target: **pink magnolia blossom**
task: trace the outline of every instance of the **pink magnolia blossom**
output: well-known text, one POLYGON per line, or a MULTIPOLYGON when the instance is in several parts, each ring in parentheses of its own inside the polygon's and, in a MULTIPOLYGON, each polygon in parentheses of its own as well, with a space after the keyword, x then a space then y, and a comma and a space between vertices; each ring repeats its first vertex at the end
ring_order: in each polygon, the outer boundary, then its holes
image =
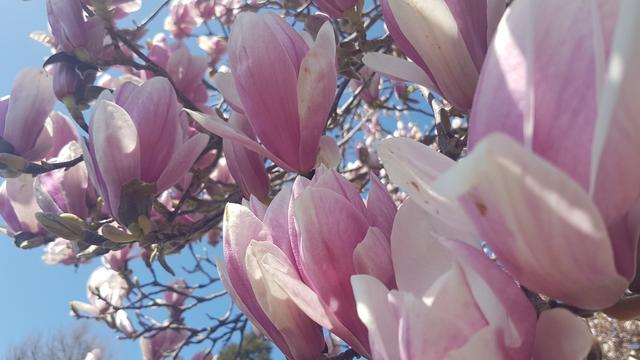
POLYGON ((182 279, 178 279, 173 281, 170 285, 175 291, 169 290, 165 291, 164 294, 165 303, 170 306, 168 309, 169 310, 171 319, 175 321, 179 320, 182 310, 181 308, 184 304, 188 297, 193 291, 193 289, 189 288, 186 282, 182 279))
POLYGON ((141 86, 130 83, 123 84, 112 97, 105 95, 95 103, 89 130, 89 139, 83 142, 83 151, 90 178, 104 200, 106 210, 116 218, 122 215, 120 206, 122 189, 135 180, 155 185, 155 193, 159 194, 179 182, 193 164, 208 142, 206 134, 199 134, 188 138, 186 119, 180 115, 180 107, 173 88, 167 79, 160 77, 149 79, 141 86))
POLYGON ((256 320, 258 315, 267 317, 271 322, 257 320, 269 333, 271 325, 281 331, 286 311, 273 300, 264 303, 267 298, 283 299, 289 309, 303 313, 344 340, 363 356, 369 354, 367 330, 357 316, 353 294, 349 291, 351 274, 371 274, 391 288, 395 287, 389 247, 389 238, 396 209, 392 199, 376 178, 372 177, 371 188, 366 206, 355 188, 335 171, 320 167, 311 181, 299 176, 291 190, 282 190, 266 209, 253 198, 246 207, 238 205, 228 205, 224 226, 226 285, 236 302, 245 313, 250 312, 256 320), (265 314, 255 312, 256 303, 260 304, 265 314))
POLYGON ((129 291, 129 286, 126 280, 116 271, 100 266, 93 271, 89 278, 87 285, 87 296, 89 303, 77 301, 72 301, 71 305, 74 310, 79 312, 83 312, 93 316, 97 316, 109 313, 115 313, 113 306, 121 306, 125 297, 129 291))
POLYGON ((486 52, 506 5, 504 0, 432 0, 426 1, 404 0, 382 0, 382 6, 385 23, 396 44, 413 62, 409 62, 387 55, 376 53, 367 53, 362 61, 372 69, 389 75, 395 78, 417 83, 437 92, 456 107, 462 110, 470 110, 476 85, 486 52))
MULTIPOLYGON (((208 60, 206 56, 194 56, 183 42, 179 41, 172 44, 168 44, 165 38, 160 34, 154 38, 148 56, 157 64, 166 70, 171 77, 177 89, 200 109, 205 109, 208 98, 207 92, 205 86, 202 82, 208 69, 208 60)), ((150 72, 143 72, 139 75, 144 79, 151 79, 154 75, 150 72)))
POLYGON ((102 256, 102 262, 105 267, 114 271, 119 272, 124 271, 127 267, 128 262, 133 256, 129 255, 132 249, 129 245, 119 250, 113 250, 106 254, 102 256))
POLYGON ((636 40, 627 34, 636 33, 638 24, 637 2, 599 1, 592 2, 566 1, 560 7, 555 1, 517 1, 500 24, 483 70, 471 118, 470 133, 471 156, 445 179, 451 182, 452 176, 468 179, 446 185, 442 179, 442 191, 448 196, 465 195, 467 210, 478 226, 485 240, 509 272, 530 289, 583 308, 599 309, 616 303, 636 274, 637 241, 640 222, 638 205, 640 170, 627 165, 640 150, 638 118, 640 109, 633 95, 639 76, 640 53, 636 40), (570 32, 572 47, 546 34, 570 32), (586 16, 596 20, 584 22, 586 16))
POLYGON ((44 254, 42 257, 43 262, 49 265, 63 264, 64 265, 73 265, 87 261, 76 257, 80 251, 77 242, 68 240, 61 238, 56 238, 53 242, 49 242, 44 249, 44 254))
POLYGON ((48 116, 52 109, 55 101, 51 79, 45 70, 33 69, 27 69, 20 72, 14 82, 11 95, 0 99, 0 135, 3 144, 0 153, 8 153, 18 155, 27 160, 33 161, 43 159, 50 150, 52 145, 51 132, 50 126, 46 126, 48 116))
POLYGON ((233 26, 228 48, 232 74, 219 72, 215 80, 216 86, 234 110, 245 114, 256 136, 260 139, 262 146, 240 132, 236 131, 216 116, 205 116, 191 112, 192 116, 208 130, 237 142, 272 160, 285 170, 307 172, 315 165, 321 137, 334 99, 336 84, 335 39, 330 23, 325 23, 311 49, 295 30, 281 18, 272 13, 262 14, 244 13, 239 15, 233 26), (273 51, 274 47, 283 51, 273 51))
POLYGON ((357 1, 355 0, 314 0, 314 2, 318 7, 321 11, 336 19, 345 16, 346 12, 355 10, 355 8, 357 1))
POLYGON ((142 337, 139 342, 142 353, 142 360, 161 360, 166 358, 166 356, 173 352, 187 339, 189 332, 185 330, 166 329, 158 332, 150 338, 142 337))
POLYGON ((220 60, 227 52, 227 42, 223 38, 216 36, 198 36, 198 46, 208 54, 210 58, 209 62, 212 66, 217 64, 220 60))
POLYGON ((371 70, 365 66, 359 72, 360 77, 361 75, 362 80, 352 80, 351 85, 352 90, 355 91, 361 87, 361 86, 365 85, 361 91, 359 95, 362 100, 367 104, 371 104, 377 100, 379 95, 380 78, 380 74, 371 70))
MULTIPOLYGON (((36 177, 34 187, 35 187, 37 203, 43 212, 56 214, 67 213, 73 214, 82 219, 88 218, 91 209, 95 208, 97 201, 97 195, 94 188, 89 183, 87 168, 84 163, 80 163, 67 170, 63 169, 59 169, 42 174, 36 177)), ((61 162, 74 159, 82 155, 81 145, 74 141, 69 143, 61 149, 57 157, 51 160, 61 162)))
POLYGON ((291 190, 286 188, 277 194, 268 209, 253 196, 247 206, 232 204, 228 204, 224 214, 223 241, 225 260, 224 264, 217 262, 221 278, 226 289, 235 303, 251 321, 259 331, 269 337, 289 359, 304 359, 317 358, 325 347, 321 328, 302 312, 277 283, 262 269, 260 251, 267 249, 275 254, 270 259, 287 267, 292 276, 299 276, 293 264, 295 262, 289 241, 288 212, 291 190))
POLYGON ((485 358, 509 360, 527 360, 531 358, 536 320, 535 310, 517 284, 479 249, 463 242, 448 240, 435 234, 427 219, 432 216, 410 198, 401 206, 395 219, 391 242, 391 249, 398 289, 390 289, 374 277, 367 275, 356 275, 351 278, 357 303, 358 314, 369 330, 369 338, 373 359, 467 359, 480 354, 485 358))
POLYGON ((120 19, 126 16, 130 13, 137 11, 142 7, 142 0, 80 0, 85 4, 92 7, 96 13, 106 19, 110 19, 115 20, 120 19))
POLYGON ((208 20, 212 19, 217 16, 219 12, 217 10, 221 5, 219 4, 224 1, 216 0, 194 0, 194 6, 197 10, 199 17, 204 20, 208 20))
POLYGON ((192 33, 193 29, 199 26, 201 22, 201 20, 192 0, 174 0, 171 4, 169 11, 169 15, 165 20, 164 29, 172 33, 175 38, 179 39, 189 35, 192 33))
MULTIPOLYGON (((466 159, 454 166, 452 161, 421 144, 407 139, 386 140, 380 147, 380 155, 392 181, 399 185, 424 208, 441 215, 450 225, 461 220, 458 203, 445 201, 443 197, 454 198, 464 195, 463 202, 465 211, 476 225, 480 235, 470 237, 484 240, 513 277, 529 289, 583 308, 596 309, 611 305, 622 295, 630 280, 618 274, 612 244, 601 216, 586 192, 564 173, 527 150, 505 135, 495 134, 486 137, 466 159), (457 217, 436 206, 434 212, 434 205, 443 204, 456 210, 457 217)), ((459 235, 449 237, 458 239, 459 235)))
POLYGON ((21 232, 42 235, 46 234, 44 228, 40 225, 34 215, 40 211, 33 190, 33 179, 31 175, 26 174, 15 178, 6 179, 0 187, 0 214, 8 228, 11 236, 21 232))
POLYGON ((103 45, 106 33, 103 20, 98 17, 93 17, 87 18, 82 7, 82 3, 78 0, 47 0, 47 12, 50 28, 58 46, 58 50, 74 55, 82 61, 89 62, 93 62, 99 59, 104 47, 103 45))
POLYGON ((215 358, 213 354, 203 351, 196 353, 192 358, 192 360, 214 360, 215 358))

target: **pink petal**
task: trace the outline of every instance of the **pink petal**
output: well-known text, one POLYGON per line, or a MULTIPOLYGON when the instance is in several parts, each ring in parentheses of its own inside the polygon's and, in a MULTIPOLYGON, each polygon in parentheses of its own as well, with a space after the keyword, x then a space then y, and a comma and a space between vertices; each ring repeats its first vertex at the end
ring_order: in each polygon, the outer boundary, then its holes
POLYGON ((289 236, 288 222, 289 220, 289 207, 292 193, 290 188, 282 188, 273 199, 266 210, 263 218, 263 222, 270 234, 273 242, 287 257, 292 264, 295 264, 295 259, 293 253, 289 236))
POLYGON ((413 294, 418 297, 422 297, 437 279, 449 270, 453 262, 449 250, 439 242, 430 225, 428 214, 411 199, 407 199, 400 207, 396 216, 391 237, 391 251, 397 284, 399 289, 413 294))
POLYGON ((592 344, 592 336, 585 320, 579 318, 566 309, 557 308, 542 312, 538 320, 536 331, 535 345, 533 355, 536 360, 555 360, 582 359, 586 358, 590 351, 592 344))
POLYGON ((396 80, 407 81, 422 85, 432 90, 437 90, 437 88, 427 74, 419 66, 412 62, 389 55, 380 53, 366 53, 363 58, 363 63, 374 71, 384 74, 396 80))
POLYGON ((204 134, 196 134, 178 148, 160 176, 157 181, 157 190, 160 192, 176 184, 180 179, 186 175, 206 146, 208 142, 208 136, 204 134))
POLYGON ((336 52, 335 35, 331 23, 327 21, 320 30, 313 47, 307 53, 302 61, 297 82, 297 92, 300 135, 300 170, 309 170, 314 166, 318 152, 318 144, 323 131, 328 120, 329 112, 333 104, 337 85, 336 52))
POLYGON ((243 133, 233 128, 227 123, 214 114, 204 114, 185 109, 186 112, 197 122, 207 130, 217 135, 234 141, 254 152, 270 159, 286 171, 295 171, 292 164, 286 162, 271 152, 243 133))
POLYGON ((9 201, 21 226, 21 231, 27 231, 33 233, 38 233, 40 230, 40 226, 35 217, 35 213, 40 211, 34 195, 33 186, 34 179, 31 175, 25 174, 15 178, 6 179, 6 193, 9 201))
POLYGON ((325 345, 321 328, 302 312, 277 282, 266 268, 275 268, 291 277, 297 277, 297 271, 288 258, 276 245, 267 241, 259 242, 253 240, 249 245, 246 252, 246 262, 247 274, 256 297, 261 307, 278 330, 282 333, 285 343, 276 343, 280 348, 291 354, 292 359, 313 359, 319 357, 325 345))
POLYGON ((238 15, 233 26, 228 48, 229 58, 236 88, 242 102, 242 107, 253 127, 257 136, 268 149, 279 157, 287 160, 286 163, 297 170, 301 169, 299 155, 300 134, 297 96, 296 91, 298 71, 300 64, 296 47, 306 47, 302 38, 281 18, 275 15, 249 13, 245 12, 238 15), (296 44, 292 48, 289 44, 296 44))
POLYGON ((450 241, 445 243, 451 251, 465 275, 466 281, 474 297, 476 303, 491 327, 500 329, 502 342, 505 346, 505 351, 509 353, 511 358, 527 358, 531 352, 533 345, 533 337, 536 318, 536 313, 534 308, 518 285, 507 274, 485 255, 482 251, 460 242, 450 241))
POLYGON ((640 31, 640 19, 638 3, 631 1, 622 1, 620 17, 613 43, 613 48, 609 66, 600 98, 591 157, 592 161, 590 191, 607 225, 621 218, 637 200, 640 195, 640 168, 626 165, 633 155, 640 152, 640 126, 637 121, 640 114, 640 105, 632 94, 637 91, 637 85, 640 80, 640 46, 629 35, 640 31), (619 169, 626 169, 622 173, 619 169))
POLYGON ((462 38, 458 24, 450 9, 444 1, 418 2, 407 2, 399 0, 388 0, 388 5, 402 34, 406 37, 427 66, 433 77, 434 82, 438 87, 440 93, 455 106, 461 109, 465 110, 470 109, 479 72, 479 68, 475 64, 462 38), (425 33, 430 35, 425 38, 425 33))
POLYGON ((406 138, 396 138, 383 141, 378 147, 378 153, 392 181, 411 196, 412 200, 427 211, 422 221, 428 221, 433 229, 429 232, 452 239, 462 240, 474 246, 479 246, 478 238, 475 228, 464 213, 462 208, 457 202, 447 200, 433 191, 433 183, 437 177, 456 163, 444 155, 414 140, 406 138))
MULTIPOLYGON (((242 191, 244 196, 249 197, 251 193, 260 198, 265 198, 268 194, 270 190, 270 184, 269 177, 265 168, 264 159, 258 154, 227 138, 223 140, 223 152, 225 156, 230 173, 242 191)), ((230 117, 229 121, 229 125, 242 132, 251 138, 256 138, 246 118, 241 114, 233 112, 230 117)))
POLYGON ((246 270, 245 261, 247 248, 251 240, 264 241, 267 234, 262 233, 263 223, 254 216, 249 209, 241 205, 230 203, 226 206, 223 225, 223 247, 226 271, 228 276, 228 281, 246 308, 245 314, 249 313, 272 340, 277 343, 285 343, 282 335, 261 308, 252 289, 246 270))
POLYGON ((396 288, 396 284, 391 256, 391 251, 388 239, 377 227, 370 227, 367 232, 364 238, 356 247, 353 253, 353 262, 356 273, 370 275, 378 279, 388 288, 396 288))
POLYGON ((295 217, 299 228, 301 264, 310 286, 319 296, 321 300, 345 329, 336 326, 333 332, 352 346, 361 354, 367 354, 367 335, 365 327, 357 316, 354 297, 351 290, 350 277, 356 273, 352 259, 353 253, 358 243, 364 239, 368 226, 365 217, 352 206, 345 198, 330 190, 314 188, 309 188, 295 200, 295 217), (333 226, 326 226, 329 222, 333 226))
POLYGON ((179 145, 183 140, 179 125, 179 114, 177 98, 172 84, 165 77, 155 77, 146 81, 140 86, 129 83, 124 84, 126 93, 119 91, 115 94, 116 101, 130 116, 138 131, 142 180, 151 183, 158 180, 175 153, 179 149, 179 145))
POLYGON ((232 74, 228 72, 218 72, 213 78, 213 82, 215 87, 219 90, 222 95, 224 99, 232 108, 235 112, 243 113, 242 105, 241 100, 236 90, 232 74))
POLYGON ((582 188, 567 176, 543 160, 532 155, 509 137, 496 133, 485 138, 465 161, 459 163, 439 179, 435 187, 444 196, 455 197, 466 194, 467 211, 475 221, 483 238, 507 270, 521 283, 532 290, 583 308, 596 309, 613 304, 623 293, 629 282, 618 273, 612 247, 604 224, 596 208, 582 188))
POLYGON ((389 303, 387 297, 389 291, 377 278, 367 275, 353 275, 351 279, 353 290, 357 304, 357 310, 359 317, 368 328, 369 340, 373 359, 380 360, 391 360, 398 359, 400 355, 398 340, 398 320, 393 312, 393 308, 389 303))
MULTIPOLYGON (((446 354, 446 360, 462 360, 478 358, 496 360, 512 360, 513 358, 506 354, 501 343, 502 342, 500 330, 489 326, 475 333, 467 343, 461 347, 446 354)), ((524 357, 521 359, 527 359, 531 356, 524 357)))
POLYGON ((119 210, 121 188, 132 180, 140 178, 140 151, 138 141, 138 131, 127 113, 119 105, 103 100, 98 100, 94 106, 90 128, 90 137, 95 153, 95 165, 99 168, 106 187, 106 195, 109 199, 111 213, 116 217, 119 210))
POLYGON ((368 194, 367 203, 367 215, 370 225, 377 227, 383 232, 386 238, 390 237, 394 219, 397 210, 394 202, 386 188, 374 174, 370 172, 369 176, 371 188, 368 194))
MULTIPOLYGON (((27 69, 20 72, 14 81, 6 115, 4 129, 2 136, 5 140, 12 144, 18 154, 22 154, 30 150, 34 145, 43 128, 48 115, 52 110, 55 99, 51 78, 44 69, 27 69)), ((29 158, 26 160, 41 160, 37 158, 29 158)))

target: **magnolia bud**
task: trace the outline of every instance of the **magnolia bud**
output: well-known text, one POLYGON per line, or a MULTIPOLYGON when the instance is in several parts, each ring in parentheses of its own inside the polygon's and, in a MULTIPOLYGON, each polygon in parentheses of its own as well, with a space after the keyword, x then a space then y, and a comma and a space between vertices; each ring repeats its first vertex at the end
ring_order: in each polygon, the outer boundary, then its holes
POLYGON ((85 226, 84 221, 75 215, 66 213, 65 213, 59 215, 57 214, 37 212, 35 215, 39 223, 48 231, 67 240, 78 241, 82 239, 85 226))

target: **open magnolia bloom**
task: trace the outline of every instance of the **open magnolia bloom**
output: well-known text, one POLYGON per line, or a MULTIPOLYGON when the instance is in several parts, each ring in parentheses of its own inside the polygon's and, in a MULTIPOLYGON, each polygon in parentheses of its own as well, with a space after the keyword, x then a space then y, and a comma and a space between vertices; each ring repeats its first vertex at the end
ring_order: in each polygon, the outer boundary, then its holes
POLYGON ((395 43, 412 62, 406 61, 389 55, 377 53, 367 53, 362 61, 372 69, 399 79, 417 83, 437 92, 458 109, 465 111, 470 109, 483 60, 498 23, 506 5, 504 0, 381 0, 386 25, 395 43))
POLYGON ((424 220, 430 216, 410 198, 401 206, 395 219, 390 243, 398 290, 391 290, 383 285, 380 281, 369 275, 357 275, 351 278, 358 306, 358 314, 369 329, 369 337, 373 359, 469 359, 475 354, 487 359, 529 359, 532 347, 536 318, 535 310, 517 284, 479 249, 461 242, 442 239, 433 233, 434 228, 424 220))
POLYGON ((233 109, 245 115, 260 143, 230 126, 216 115, 205 115, 190 111, 191 116, 206 129, 222 137, 235 141, 251 150, 268 158, 287 171, 307 172, 315 166, 319 150, 319 144, 334 100, 336 85, 336 51, 335 36, 329 21, 324 24, 310 49, 300 34, 280 17, 271 13, 263 14, 241 13, 234 23, 228 49, 232 73, 218 72, 214 83, 233 109))
POLYGON ((51 122, 48 118, 55 100, 51 78, 44 69, 27 69, 20 72, 14 82, 10 96, 6 96, 0 99, 0 155, 2 155, 2 169, 0 169, 0 175, 4 177, 14 177, 19 175, 19 171, 26 166, 25 160, 33 161, 45 158, 52 146, 51 122), (20 162, 19 157, 24 158, 20 162))
POLYGON ((532 355, 535 360, 583 359, 591 349, 591 335, 585 321, 563 309, 544 310, 537 321, 534 308, 517 284, 498 263, 488 258, 478 246, 480 238, 458 204, 442 198, 434 190, 434 181, 448 171, 452 172, 460 166, 445 156, 415 141, 400 138, 384 141, 379 148, 381 158, 393 181, 412 196, 400 208, 394 222, 391 238, 391 252, 397 285, 397 290, 385 286, 371 276, 355 275, 352 280, 360 317, 368 327, 373 359, 465 359, 477 357, 491 359, 531 359, 532 355))
POLYGON ((471 156, 440 181, 439 190, 449 196, 465 195, 468 211, 480 229, 483 238, 509 272, 530 289, 580 307, 599 309, 615 304, 636 274, 637 243, 640 226, 639 194, 640 169, 629 165, 640 151, 640 104, 634 97, 640 77, 640 47, 633 35, 640 30, 640 5, 635 1, 564 1, 560 7, 557 2, 523 0, 515 3, 500 25, 484 68, 471 118, 470 135, 471 156), (573 47, 546 35, 550 33, 571 33, 573 47), (494 132, 506 133, 510 139, 490 134, 494 132), (586 16, 595 20, 585 22, 586 16))
POLYGON ((226 288, 236 303, 258 328, 263 330, 290 359, 309 359, 310 354, 319 355, 324 347, 320 325, 343 339, 358 353, 367 356, 369 352, 367 332, 363 323, 359 320, 349 278, 355 274, 370 274, 389 287, 395 287, 389 247, 389 238, 396 209, 392 199, 374 176, 366 207, 356 188, 335 171, 320 167, 311 181, 299 176, 292 189, 283 189, 266 208, 253 197, 247 206, 229 204, 225 213, 224 232, 225 263, 218 266, 226 288))
POLYGON ((138 216, 143 215, 149 216, 140 204, 144 199, 132 198, 131 194, 148 197, 157 195, 180 181, 192 166, 207 144, 208 137, 202 133, 190 137, 186 118, 182 116, 173 87, 166 78, 156 77, 148 80, 141 86, 128 82, 119 87, 113 95, 104 93, 95 105, 89 129, 89 138, 83 141, 83 152, 88 171, 89 177, 104 201, 106 210, 123 225, 127 226, 138 221, 138 216))

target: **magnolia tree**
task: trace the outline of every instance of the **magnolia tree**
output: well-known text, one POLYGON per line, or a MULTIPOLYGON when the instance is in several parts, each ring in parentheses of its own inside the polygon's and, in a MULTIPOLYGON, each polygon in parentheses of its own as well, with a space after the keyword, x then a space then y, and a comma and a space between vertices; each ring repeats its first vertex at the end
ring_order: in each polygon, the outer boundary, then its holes
POLYGON ((116 330, 122 339, 139 341, 144 359, 183 358, 188 351, 196 359, 213 359, 229 341, 236 343, 236 356, 241 353, 243 337, 250 329, 276 346, 287 359, 579 359, 599 357, 599 346, 584 319, 600 312, 622 320, 640 317, 640 280, 636 265, 640 218, 640 167, 630 164, 640 152, 640 101, 635 100, 640 79, 640 3, 636 0, 282 0, 158 0, 143 22, 132 22, 141 0, 46 0, 50 31, 31 35, 54 51, 41 69, 25 69, 16 76, 11 95, 0 100, 0 172, 6 179, 0 190, 0 212, 18 248, 43 247, 45 263, 81 266, 99 256, 101 263, 87 281, 87 298, 70 302, 73 317, 95 319, 116 330), (165 16, 164 33, 148 33, 165 16), (52 111, 57 98, 66 109, 67 115, 52 111), (234 304, 229 308, 217 302, 228 295, 234 304))

